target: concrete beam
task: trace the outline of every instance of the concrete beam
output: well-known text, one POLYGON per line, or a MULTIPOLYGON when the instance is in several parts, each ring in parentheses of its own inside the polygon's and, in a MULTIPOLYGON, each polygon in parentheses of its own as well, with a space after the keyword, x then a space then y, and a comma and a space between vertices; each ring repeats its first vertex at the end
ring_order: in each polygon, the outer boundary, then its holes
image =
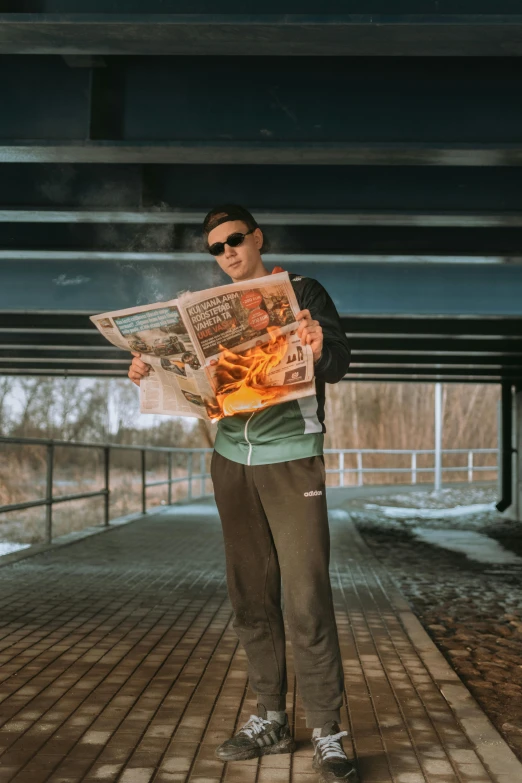
POLYGON ((29 375, 43 377, 53 376, 96 377, 127 377, 127 369, 102 369, 98 367, 94 367, 86 366, 79 369, 69 367, 60 369, 38 366, 29 363, 25 366, 21 367, 14 367, 7 365, 3 365, 0 360, 0 374, 12 376, 25 376, 29 375))
MULTIPOLYGON (((283 265, 297 263, 307 266, 311 264, 336 264, 345 266, 351 264, 372 264, 457 265, 517 265, 522 265, 522 256, 428 255, 344 254, 320 254, 266 253, 263 258, 267 265, 283 265)), ((191 264, 210 261, 211 256, 207 253, 181 251, 165 252, 112 251, 78 250, 13 250, 0 250, 0 261, 63 262, 107 262, 151 264, 158 263, 191 264)))
POLYGON ((399 365, 404 366, 422 367, 424 365, 434 366, 438 368, 456 367, 479 371, 483 368, 495 369, 499 370, 504 367, 516 370, 518 375, 522 376, 522 354, 519 353, 511 356, 493 353, 487 356, 445 352, 406 353, 401 351, 384 353, 384 352, 373 353, 364 351, 352 350, 352 366, 356 368, 360 364, 384 367, 395 366, 399 365))
POLYGON ((427 15, 313 14, 112 14, 0 14, 0 53, 8 54, 201 55, 368 56, 520 56, 522 52, 522 16, 494 14, 427 15))
MULTIPOLYGON (((127 377, 128 368, 131 358, 129 353, 128 358, 117 361, 86 360, 79 356, 75 359, 67 359, 63 360, 46 358, 30 357, 24 360, 4 359, 0 357, 0 375, 67 375, 72 374, 93 377, 101 375, 112 377, 127 377)), ((346 375, 343 381, 385 381, 429 383, 438 381, 445 382, 472 383, 499 383, 506 378, 500 374, 494 375, 477 375, 461 371, 460 374, 443 371, 439 372, 433 370, 423 373, 412 371, 403 371, 397 368, 386 373, 378 373, 356 369, 346 375)))
MULTIPOLYGON (((324 212, 308 211, 269 211, 254 208, 250 210, 261 226, 402 226, 480 228, 505 227, 522 227, 522 212, 457 211, 431 212, 419 210, 397 211, 392 210, 379 212, 367 210, 353 210, 324 212)), ((0 223, 103 223, 201 225, 203 211, 161 209, 125 210, 109 209, 50 209, 42 208, 22 209, 0 209, 0 223)))
POLYGON ((452 380, 456 377, 479 378, 489 378, 498 380, 509 379, 522 382, 522 372, 520 367, 506 368, 499 365, 493 369, 464 365, 460 367, 450 367, 434 363, 430 366, 408 364, 402 365, 391 363, 383 365, 352 363, 347 375, 354 373, 369 375, 378 377, 385 376, 391 373, 396 376, 404 375, 410 377, 414 375, 419 378, 427 376, 432 377, 435 373, 448 380, 452 380))
MULTIPOLYGON (((368 340, 367 347, 373 347, 372 339, 386 340, 400 338, 404 349, 415 350, 416 339, 430 337, 435 347, 438 340, 448 340, 469 341, 469 346, 459 349, 467 353, 473 350, 485 351, 502 349, 509 352, 521 350, 517 348, 510 349, 511 341, 515 341, 522 347, 522 316, 509 317, 498 315, 476 316, 469 314, 456 313, 449 317, 443 314, 426 316, 411 314, 401 315, 375 314, 370 316, 354 313, 341 319, 346 332, 368 340), (410 343, 404 343, 403 338, 407 339, 410 343), (505 341, 502 347, 499 341, 505 341)), ((385 344, 392 348, 393 342, 385 344)))
POLYGON ((130 143, 126 141, 45 141, 3 140, 0 146, 0 163, 103 163, 231 165, 326 165, 361 166, 522 166, 522 144, 518 142, 508 143, 443 143, 413 142, 409 143, 295 142, 217 142, 161 142, 149 141, 130 143))
MULTIPOLYGON (((350 314, 401 317, 412 315, 457 317, 461 316, 506 317, 515 335, 516 317, 522 316, 522 264, 488 264, 348 263, 329 263, 326 258, 319 263, 306 263, 286 257, 282 266, 290 271, 319 280, 331 294, 341 316, 350 319, 350 314)), ((16 261, 8 258, 0 262, 0 307, 9 310, 33 310, 100 312, 138 304, 174 298, 179 291, 200 289, 228 282, 211 256, 207 254, 207 261, 174 264, 170 261, 158 261, 152 264, 121 260, 89 261, 85 260, 63 261, 57 259, 16 261)))
MULTIPOLYGON (((51 376, 98 377, 127 377, 127 369, 103 369, 97 366, 73 367, 69 365, 65 368, 52 368, 40 365, 28 364, 21 367, 3 365, 0 360, 0 375, 23 376, 27 375, 44 377, 51 376)), ((428 383, 448 380, 442 375, 438 375, 418 377, 414 375, 410 376, 403 376, 391 374, 387 375, 375 376, 355 373, 342 379, 347 382, 360 382, 381 381, 403 383, 428 383)), ((477 383, 498 384, 502 378, 471 378, 467 376, 452 377, 450 382, 468 383, 473 384, 477 383)))
POLYGON ((341 381, 348 382, 386 382, 409 383, 429 383, 440 382, 486 384, 484 383, 495 384, 501 383, 503 377, 499 376, 494 376, 482 377, 484 376, 455 375, 449 378, 443 373, 438 374, 436 373, 421 375, 413 373, 408 375, 401 375, 400 373, 378 374, 355 372, 344 377, 341 381))
MULTIPOLYGON (((356 347, 369 351, 396 350, 417 352, 420 339, 424 349, 434 352, 454 349, 462 353, 478 353, 513 354, 522 353, 522 316, 469 315, 385 315, 377 313, 370 315, 359 315, 355 312, 341 319, 344 329, 356 347)), ((59 307, 52 309, 27 308, 15 309, 12 303, 0 310, 0 336, 13 335, 34 340, 40 334, 60 336, 61 343, 69 334, 82 339, 94 335, 99 342, 104 340, 98 332, 93 330, 89 317, 94 310, 82 308, 70 309, 62 302, 59 307)))

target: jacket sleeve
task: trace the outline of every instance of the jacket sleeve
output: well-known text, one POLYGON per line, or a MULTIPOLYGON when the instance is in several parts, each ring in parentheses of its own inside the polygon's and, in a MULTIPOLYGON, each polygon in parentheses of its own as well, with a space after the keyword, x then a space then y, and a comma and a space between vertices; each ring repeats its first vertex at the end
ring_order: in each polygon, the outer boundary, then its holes
POLYGON ((302 309, 308 309, 315 320, 319 321, 323 331, 323 348, 321 357, 315 365, 315 377, 329 383, 337 383, 343 378, 350 364, 351 352, 350 345, 344 331, 336 308, 330 296, 321 284, 315 280, 310 280, 303 293, 300 305, 302 309))

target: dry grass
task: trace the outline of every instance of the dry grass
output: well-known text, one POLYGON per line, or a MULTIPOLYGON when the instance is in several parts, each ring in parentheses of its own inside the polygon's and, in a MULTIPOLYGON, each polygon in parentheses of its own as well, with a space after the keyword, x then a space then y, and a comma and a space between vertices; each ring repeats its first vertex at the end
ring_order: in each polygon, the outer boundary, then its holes
MULTIPOLYGON (((343 383, 326 386, 326 448, 383 449, 434 449, 434 385, 417 383, 343 383)), ((497 406, 500 392, 498 385, 470 384, 443 384, 443 449, 472 448, 497 448, 497 406)), ((363 468, 411 468, 411 455, 363 455, 363 468)), ((467 482, 467 453, 443 456, 443 467, 462 467, 463 471, 443 472, 443 482, 467 482)), ((392 484, 411 483, 411 472, 390 474, 364 474, 364 484, 392 484)), ((417 483, 433 482, 433 473, 422 472, 422 468, 434 467, 434 455, 419 455, 417 459, 417 483)), ((477 466, 496 464, 496 454, 476 455, 474 462, 477 466)), ((485 471, 474 474, 474 480, 496 481, 497 471, 485 471)), ((345 468, 357 468, 356 455, 345 455, 345 468)), ((338 455, 327 455, 327 468, 338 468, 338 455)), ((346 473, 344 482, 346 486, 357 484, 357 475, 346 473)), ((338 485, 338 475, 330 475, 328 484, 338 485)))
MULTIPOLYGON (((405 449, 432 449, 434 445, 434 385, 417 383, 343 383, 326 386, 326 448, 405 449)), ((443 384, 443 448, 497 448, 497 406, 500 388, 495 385, 461 384, 443 384)), ((0 505, 42 498, 45 494, 45 446, 2 446, 0 450, 0 505)), ((103 449, 60 448, 55 451, 54 494, 69 494, 94 491, 103 487, 103 449)), ((138 511, 142 508, 139 452, 114 450, 111 455, 111 489, 110 510, 112 519, 138 511)), ((103 497, 56 504, 53 509, 53 536, 101 523, 103 519, 103 497)), ((45 532, 45 509, 41 507, 0 515, 0 540, 33 543, 43 540, 45 532)), ((405 468, 407 473, 364 473, 364 484, 401 484, 411 482, 411 457, 407 455, 364 455, 364 468, 405 468)), ((166 456, 155 452, 147 454, 147 482, 167 479, 166 456)), ((463 471, 442 474, 445 483, 467 481, 467 454, 445 456, 443 466, 461 466, 463 471)), ((171 428, 177 423, 169 420, 161 426, 173 425, 154 441, 154 430, 144 431, 143 436, 150 442, 182 445, 182 432, 171 428)), ((417 462, 417 483, 433 483, 433 473, 421 470, 433 466, 433 455, 419 455, 417 462)), ((147 489, 147 506, 159 505, 167 500, 167 486, 147 489)), ((172 486, 173 502, 186 498, 187 483, 172 486)), ((476 456, 475 465, 490 465, 496 462, 495 454, 476 456)), ((496 481, 496 470, 474 474, 474 480, 496 481)), ((357 468, 356 455, 345 455, 345 469, 357 468)), ((346 473, 343 480, 346 486, 357 484, 358 478, 355 473, 346 473)), ((337 455, 326 455, 327 468, 337 469, 337 455)), ((187 475, 182 460, 173 470, 174 477, 187 475)), ((339 485, 339 475, 329 474, 328 486, 339 485)), ((195 481, 194 496, 200 495, 200 481, 195 481)), ((201 434, 198 429, 197 440, 190 445, 202 445, 201 434)), ((206 494, 213 490, 208 479, 205 486, 206 494)), ((199 462, 196 457, 193 472, 199 472, 199 462)), ((209 455, 205 470, 209 470, 209 455)))
MULTIPOLYGON (((2 461, 0 465, 0 506, 39 499, 45 497, 45 472, 19 463, 2 461)), ((88 527, 102 524, 104 516, 104 497, 96 497, 53 504, 53 538, 88 527)), ((0 514, 0 541, 33 544, 45 541, 45 506, 0 514)), ((118 469, 111 471, 110 519, 141 511, 141 475, 136 471, 118 469)), ((67 479, 55 477, 54 496, 68 495, 97 491, 103 488, 103 474, 101 470, 87 472, 76 468, 67 472, 67 479)), ((169 488, 165 485, 147 488, 147 508, 167 504, 169 488)), ((172 484, 172 502, 182 501, 187 497, 188 481, 172 484)), ((147 471, 147 483, 167 479, 167 472, 147 471)), ((173 478, 187 477, 186 469, 179 467, 172 470, 173 478)), ((201 481, 197 478, 193 483, 193 497, 201 494, 201 481)), ((206 479, 204 489, 205 493, 211 493, 210 481, 206 479)))

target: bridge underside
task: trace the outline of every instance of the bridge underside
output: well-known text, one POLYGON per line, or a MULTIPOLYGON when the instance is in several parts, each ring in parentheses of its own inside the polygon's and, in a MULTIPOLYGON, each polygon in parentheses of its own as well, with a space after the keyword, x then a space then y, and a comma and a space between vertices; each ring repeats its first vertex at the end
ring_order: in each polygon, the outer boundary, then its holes
MULTIPOLYGON (((342 318, 352 346, 352 363, 345 380, 481 382, 519 383, 522 377, 522 342, 519 318, 438 317, 420 316, 405 317, 399 316, 360 315, 342 318)), ((0 315, 1 356, 0 369, 1 374, 67 375, 107 377, 126 376, 130 357, 109 345, 92 330, 87 312, 35 312, 3 311, 0 315)))
POLYGON ((213 204, 229 200, 244 203, 254 212, 272 245, 265 262, 320 279, 334 297, 355 351, 348 379, 522 382, 522 105, 518 97, 522 69, 522 18, 514 1, 497 2, 494 15, 484 0, 469 15, 464 3, 398 2, 394 16, 382 16, 387 9, 363 1, 324 3, 324 13, 280 14, 267 2, 263 14, 246 15, 231 1, 214 15, 209 3, 148 2, 146 16, 137 2, 28 0, 0 5, 0 373, 126 375, 127 357, 104 342, 87 320, 90 313, 174 297, 178 291, 222 282, 215 264, 203 251, 199 229, 202 217, 213 204))

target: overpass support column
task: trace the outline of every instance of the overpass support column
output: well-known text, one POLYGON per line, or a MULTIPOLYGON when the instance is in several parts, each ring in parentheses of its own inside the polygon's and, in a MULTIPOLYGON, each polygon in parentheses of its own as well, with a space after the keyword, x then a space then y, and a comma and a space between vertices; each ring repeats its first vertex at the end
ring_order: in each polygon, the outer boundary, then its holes
POLYGON ((512 456, 513 460, 513 513, 512 518, 516 519, 522 522, 522 386, 517 386, 515 392, 513 404, 513 445, 514 451, 512 456))
POLYGON ((499 493, 500 499, 497 505, 497 509, 510 519, 522 521, 522 387, 513 388, 511 384, 507 383, 502 385, 502 392, 499 421, 499 493))

